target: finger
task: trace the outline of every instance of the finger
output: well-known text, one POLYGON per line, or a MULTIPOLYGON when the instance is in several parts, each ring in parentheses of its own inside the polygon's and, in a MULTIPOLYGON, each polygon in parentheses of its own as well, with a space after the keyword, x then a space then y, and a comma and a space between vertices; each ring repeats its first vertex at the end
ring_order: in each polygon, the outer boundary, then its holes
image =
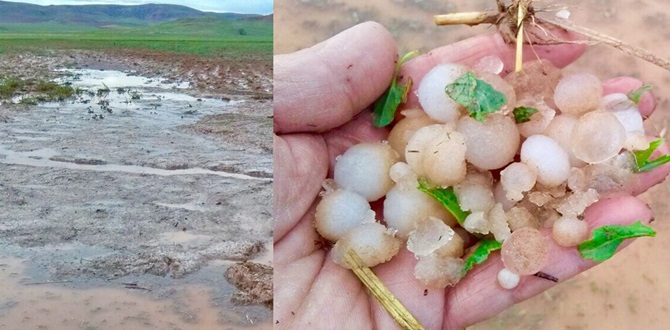
MULTIPOLYGON (((556 284, 552 282, 532 276, 523 276, 518 287, 511 290, 502 289, 497 283, 496 276, 503 266, 499 253, 495 253, 484 264, 476 266, 456 287, 448 292, 445 307, 445 322, 447 329, 455 329, 487 319, 514 304, 527 299, 548 289, 556 284)), ((589 224, 590 229, 604 225, 619 224, 629 224, 639 220, 647 224, 652 218, 652 212, 646 205, 635 197, 627 196, 623 196, 600 201, 588 208, 585 214, 585 219, 589 224)), ((550 242, 549 261, 547 265, 542 271, 557 277, 562 282, 598 264, 592 261, 581 258, 576 248, 567 248, 556 245, 550 237, 550 228, 542 231, 550 242)), ((632 240, 627 240, 621 246, 629 244, 632 240)))
POLYGON ((312 204, 321 188, 320 183, 326 178, 328 167, 327 146, 321 136, 306 134, 296 134, 292 135, 275 136, 273 141, 274 185, 273 183, 275 225, 274 230, 274 241, 277 242, 283 238, 286 233, 294 227, 312 204))
MULTIPOLYGON (((443 315, 442 310, 445 298, 444 289, 428 288, 415 278, 414 269, 417 261, 413 254, 403 247, 400 252, 391 261, 376 267, 374 271, 380 279, 393 294, 426 329, 437 329, 441 328, 443 315)), ((377 329, 392 329, 396 326, 393 320, 379 303, 374 303, 372 311, 377 329)))
MULTIPOLYGON (((415 94, 418 84, 426 73, 436 65, 446 63, 460 63, 470 66, 474 65, 478 60, 486 56, 498 56, 504 63, 503 75, 514 69, 515 55, 515 50, 514 46, 506 43, 500 35, 496 34, 479 36, 471 38, 433 50, 406 63, 401 71, 401 77, 411 77, 415 83, 408 98, 406 107, 409 108, 418 106, 418 100, 415 94)), ((563 67, 575 61, 585 50, 586 46, 581 44, 561 44, 563 45, 543 46, 524 46, 523 56, 525 61, 540 58, 550 60, 556 67, 563 67)), ((575 39, 575 35, 564 33, 560 36, 566 40, 575 39)))
MULTIPOLYGON (((603 82, 603 95, 615 93, 622 93, 626 94, 641 87, 644 84, 640 80, 630 77, 616 77, 603 82)), ((651 91, 643 93, 638 104, 638 107, 643 117, 649 117, 656 107, 656 102, 651 91)))
MULTIPOLYGON (((320 269, 311 286, 306 288, 287 288, 295 290, 305 290, 294 294, 304 296, 301 302, 292 310, 288 310, 280 300, 277 304, 279 311, 275 310, 273 318, 281 322, 277 325, 283 329, 374 329, 370 316, 370 303, 368 294, 363 288, 361 284, 351 271, 335 264, 328 255, 319 265, 320 269)), ((290 278, 275 279, 275 283, 285 280, 291 281, 290 278)))
POLYGON ((368 22, 353 27, 313 47, 291 54, 274 56, 274 128, 276 133, 301 132, 321 132, 344 124, 368 106, 386 90, 392 77, 397 53, 396 44, 389 32, 378 23, 368 22))

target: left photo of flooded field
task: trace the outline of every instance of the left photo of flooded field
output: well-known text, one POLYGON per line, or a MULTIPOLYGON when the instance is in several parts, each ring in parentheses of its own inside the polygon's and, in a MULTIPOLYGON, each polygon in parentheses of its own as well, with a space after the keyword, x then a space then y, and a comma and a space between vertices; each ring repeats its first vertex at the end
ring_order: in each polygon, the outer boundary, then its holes
POLYGON ((268 329, 272 327, 272 99, 273 1, 105 1, 48 0, 0 1, 0 329, 268 329))

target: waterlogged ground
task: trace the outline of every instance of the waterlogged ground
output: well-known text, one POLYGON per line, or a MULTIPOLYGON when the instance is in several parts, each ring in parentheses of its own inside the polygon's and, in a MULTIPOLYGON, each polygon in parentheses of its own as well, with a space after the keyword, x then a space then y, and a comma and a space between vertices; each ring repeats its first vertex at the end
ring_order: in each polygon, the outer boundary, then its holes
MULTIPOLYGON (((190 83, 154 76, 144 77, 135 72, 91 68, 69 69, 48 72, 80 91, 74 100, 28 106, 4 103, 0 107, 4 122, 0 124, 0 227, 0 329, 197 329, 270 327, 271 310, 263 306, 269 303, 247 292, 239 292, 223 275, 236 262, 249 261, 271 266, 272 194, 271 122, 269 101, 243 96, 206 97, 194 92, 190 83)), ((250 281, 255 274, 242 274, 241 282, 250 281)))
MULTIPOLYGON (((666 182, 645 193, 642 198, 650 204, 656 215, 656 222, 652 225, 659 231, 656 238, 639 240, 606 263, 586 272, 539 296, 517 305, 494 318, 471 328, 480 330, 499 329, 665 329, 670 322, 670 282, 666 279, 670 269, 665 252, 670 246, 670 185, 666 182)), ((350 0, 289 0, 275 3, 275 53, 286 53, 307 47, 321 41, 354 24, 369 20, 380 21, 395 35, 401 53, 419 48, 422 52, 481 33, 493 33, 492 27, 436 27, 433 23, 432 15, 452 12, 475 11, 495 8, 495 0, 464 1, 408 0, 380 0, 372 2, 362 2, 350 0)), ((572 13, 571 21, 619 38, 650 51, 663 58, 670 59, 670 7, 665 0, 553 0, 535 2, 536 8, 560 9, 567 6, 572 13)), ((567 70, 591 71, 602 79, 625 75, 633 76, 653 85, 659 106, 650 121, 655 130, 660 131, 667 127, 670 116, 670 73, 604 45, 591 46, 584 57, 567 70)))

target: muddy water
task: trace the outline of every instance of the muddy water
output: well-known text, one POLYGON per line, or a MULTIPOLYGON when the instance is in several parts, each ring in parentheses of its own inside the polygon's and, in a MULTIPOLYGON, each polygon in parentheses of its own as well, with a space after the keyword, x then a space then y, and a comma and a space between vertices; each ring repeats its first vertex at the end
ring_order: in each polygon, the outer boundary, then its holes
POLYGON ((141 77, 118 71, 72 70, 62 79, 81 91, 77 99, 10 110, 11 118, 0 126, 0 286, 0 329, 205 329, 270 328, 271 311, 258 305, 235 305, 230 300, 236 290, 224 277, 225 270, 236 262, 247 260, 270 265, 272 219, 270 215, 272 163, 269 151, 253 144, 231 143, 195 131, 191 127, 208 116, 226 114, 232 124, 247 107, 247 102, 195 97, 187 94, 188 85, 141 77))
MULTIPOLYGON (((670 266, 663 252, 670 247, 670 221, 670 186, 665 182, 641 196, 656 213, 655 227, 660 234, 655 238, 639 240, 608 262, 592 269, 541 295, 511 308, 490 320, 471 328, 478 329, 665 329, 670 322, 669 305, 670 282, 666 279, 670 266)), ((289 0, 275 2, 275 53, 285 53, 305 48, 359 22, 374 20, 383 23, 396 37, 401 52, 417 49, 424 51, 480 33, 491 33, 493 29, 486 27, 435 27, 432 22, 432 14, 490 9, 496 7, 493 0, 451 1, 378 0, 369 3, 350 0, 289 0)), ((664 0, 568 0, 564 1, 538 1, 536 7, 559 8, 567 6, 572 14, 571 21, 622 39, 637 46, 648 49, 660 56, 670 59, 670 5, 664 0)), ((590 46, 585 56, 567 70, 588 70, 605 79, 621 75, 637 77, 654 86, 660 107, 649 120, 658 131, 667 127, 670 116, 670 74, 646 62, 623 54, 604 45, 590 46)))

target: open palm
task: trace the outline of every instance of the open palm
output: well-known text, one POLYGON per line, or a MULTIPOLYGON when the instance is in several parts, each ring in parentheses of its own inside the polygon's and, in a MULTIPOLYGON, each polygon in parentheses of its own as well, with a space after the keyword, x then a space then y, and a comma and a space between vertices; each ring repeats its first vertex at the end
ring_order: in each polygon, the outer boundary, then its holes
MULTIPOLYGON (((323 181, 332 171, 334 159, 349 147, 362 141, 378 141, 386 138, 389 131, 372 127, 370 111, 363 111, 387 89, 392 76, 397 49, 392 37, 380 24, 363 23, 311 48, 291 54, 275 56, 274 127, 275 204, 274 261, 274 315, 276 328, 295 329, 390 329, 396 326, 379 304, 368 295, 353 273, 333 263, 313 227, 315 203, 323 181)), ((375 272, 392 292, 427 329, 456 329, 478 322, 494 315, 515 303, 533 296, 551 287, 554 283, 535 277, 525 277, 514 291, 501 289, 494 279, 502 265, 500 258, 492 258, 472 271, 454 287, 445 289, 429 289, 414 278, 413 271, 416 260, 404 247, 392 261, 374 268, 375 272)), ((473 38, 437 49, 410 62, 403 69, 402 74, 418 81, 436 63, 457 62, 472 65, 483 56, 496 55, 502 59, 507 70, 513 62, 514 50, 496 35, 473 38)), ((637 220, 650 221, 653 215, 644 203, 629 195, 601 200, 588 209, 585 216, 591 228, 607 224, 631 223, 637 220)), ((595 264, 581 259, 575 249, 564 248, 551 244, 549 265, 543 271, 564 281, 595 264)), ((533 57, 537 54, 558 66, 564 66, 575 60, 584 50, 583 45, 541 46, 525 53, 533 57)), ((670 166, 664 166, 644 176, 632 195, 638 194, 664 179, 670 166)), ((639 82, 630 78, 618 78, 605 83, 605 92, 626 92, 639 86, 639 82)), ((649 115, 654 107, 653 97, 646 94, 639 106, 644 114, 649 115)), ((410 92, 409 105, 416 104, 416 97, 410 92)))

